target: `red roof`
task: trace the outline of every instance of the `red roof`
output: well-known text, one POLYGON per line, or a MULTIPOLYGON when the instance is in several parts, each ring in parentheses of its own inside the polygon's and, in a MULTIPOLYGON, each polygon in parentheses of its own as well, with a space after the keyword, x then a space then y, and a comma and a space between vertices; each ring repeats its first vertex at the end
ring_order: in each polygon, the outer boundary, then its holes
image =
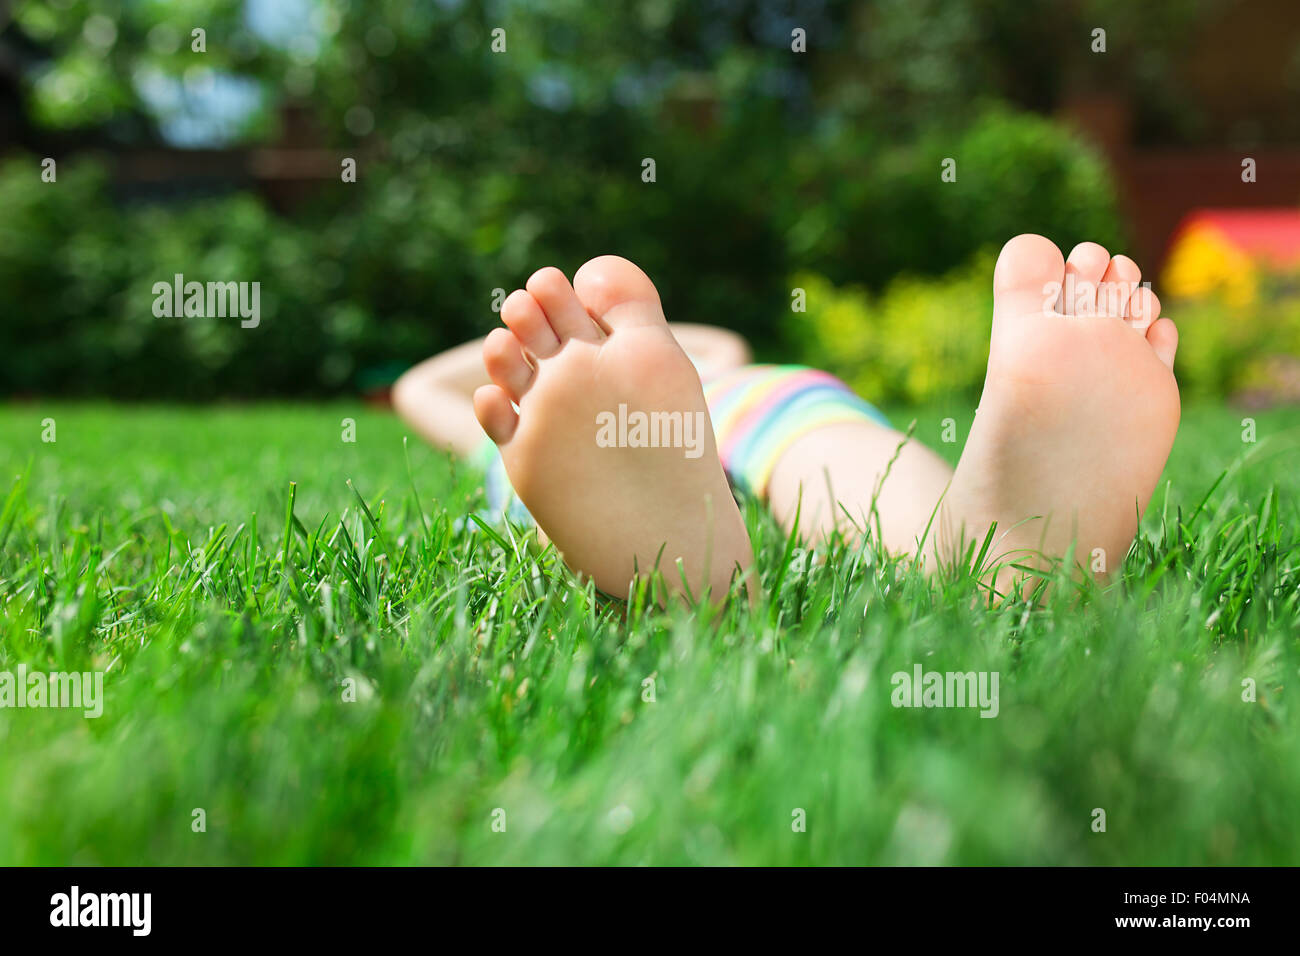
POLYGON ((1300 209, 1284 208, 1266 209, 1209 209, 1195 210, 1185 216, 1175 231, 1171 245, 1190 227, 1213 227, 1235 246, 1250 256, 1284 266, 1300 263, 1300 209))

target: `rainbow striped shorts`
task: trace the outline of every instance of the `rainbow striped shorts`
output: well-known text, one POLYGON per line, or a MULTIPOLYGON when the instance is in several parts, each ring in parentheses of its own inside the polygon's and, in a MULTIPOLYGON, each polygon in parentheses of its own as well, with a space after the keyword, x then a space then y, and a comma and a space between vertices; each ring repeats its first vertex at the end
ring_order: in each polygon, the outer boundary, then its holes
MULTIPOLYGON (((890 423, 880 411, 853 392, 845 383, 829 373, 799 365, 751 365, 719 373, 702 372, 702 382, 723 468, 735 490, 764 500, 772 472, 783 453, 796 441, 816 428, 837 423, 868 421, 891 428, 890 423)), ((485 489, 491 518, 501 515, 526 523, 532 520, 511 487, 496 446, 486 439, 476 459, 485 472, 485 489)))

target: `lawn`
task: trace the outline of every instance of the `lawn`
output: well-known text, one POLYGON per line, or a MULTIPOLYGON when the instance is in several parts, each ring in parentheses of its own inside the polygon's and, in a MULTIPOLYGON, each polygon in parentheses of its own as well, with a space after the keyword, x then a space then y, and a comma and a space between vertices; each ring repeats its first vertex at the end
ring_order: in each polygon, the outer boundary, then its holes
MULTIPOLYGON (((175 409, 37 404, 0 406, 0 672, 106 670, 103 716, 58 709, 0 709, 0 864, 742 863, 1243 864, 1300 862, 1300 533, 1300 410, 1255 414, 1256 442, 1243 441, 1242 411, 1188 407, 1170 465, 1121 576, 1109 589, 1059 587, 1040 609, 1019 600, 988 608, 968 574, 929 580, 869 548, 793 553, 771 520, 749 508, 765 594, 752 611, 737 603, 721 613, 599 600, 520 531, 465 522, 480 500, 474 473, 423 447, 404 449, 402 426, 386 413, 345 405, 175 409), (970 709, 895 709, 891 674, 925 670, 998 672, 1001 698, 995 720, 970 709), (54 419, 56 442, 42 442, 43 419, 54 419), (344 419, 355 419, 355 442, 343 442, 344 419)), ((971 412, 917 411, 918 434, 953 459, 960 446, 938 444, 943 417, 968 426, 971 412)))

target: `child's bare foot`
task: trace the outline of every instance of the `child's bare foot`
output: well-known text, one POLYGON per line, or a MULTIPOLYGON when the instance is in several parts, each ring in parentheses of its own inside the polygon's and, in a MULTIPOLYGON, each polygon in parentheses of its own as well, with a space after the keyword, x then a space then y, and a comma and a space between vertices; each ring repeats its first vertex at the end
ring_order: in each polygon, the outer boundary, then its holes
POLYGON ((592 578, 601 591, 623 597, 635 572, 647 573, 658 566, 670 588, 680 592, 679 559, 696 598, 708 586, 715 601, 726 594, 735 568, 748 569, 752 558, 747 532, 721 467, 698 373, 669 330, 654 285, 636 265, 612 255, 590 260, 575 274, 573 287, 557 268, 541 269, 505 301, 501 314, 508 328, 494 330, 483 345, 484 360, 492 382, 474 395, 476 418, 499 448, 515 491, 572 568, 592 578))
MULTIPOLYGON (((1037 565, 1036 554, 1062 558, 1074 540, 1076 560, 1092 571, 1113 570, 1125 556, 1170 451, 1180 417, 1179 393, 1172 369, 1178 336, 1172 320, 1159 317, 1159 302, 1149 289, 1134 286, 1141 280, 1136 264, 1091 242, 1075 247, 1066 263, 1054 243, 1038 235, 1021 235, 1005 244, 994 272, 995 302, 989 364, 980 407, 940 513, 940 549, 949 553, 959 537, 981 540, 992 522, 997 521, 993 558, 1037 565), (1063 304, 1054 291, 1063 289, 1063 304)), ((997 582, 1002 588, 1011 575, 1001 574, 997 582)))

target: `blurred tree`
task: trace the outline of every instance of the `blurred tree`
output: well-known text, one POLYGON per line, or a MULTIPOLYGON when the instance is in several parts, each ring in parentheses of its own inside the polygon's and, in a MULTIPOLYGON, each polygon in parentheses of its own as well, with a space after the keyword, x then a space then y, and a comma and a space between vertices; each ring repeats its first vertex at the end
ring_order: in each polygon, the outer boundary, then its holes
MULTIPOLYGON (((247 196, 149 206, 109 202, 105 178, 91 169, 61 171, 57 188, 41 184, 30 152, 0 172, 12 232, 0 255, 0 329, 12 344, 42 340, 50 350, 31 366, 0 355, 1 380, 24 388, 191 395, 334 391, 349 386, 359 370, 417 358, 491 328, 493 289, 512 289, 543 263, 570 271, 591 256, 614 251, 639 262, 659 285, 670 316, 737 327, 768 357, 788 356, 789 275, 804 269, 878 289, 900 270, 939 276, 1016 231, 1035 229, 1062 239, 1118 235, 1114 198, 1100 161, 1052 124, 999 106, 1008 100, 1041 104, 1094 19, 1132 24, 1132 15, 1110 0, 1029 5, 1002 0, 644 0, 615 4, 460 0, 20 0, 0 37, 0 52, 23 47, 21 87, 38 157, 47 142, 111 146, 234 147, 308 135, 281 127, 287 115, 307 115, 314 142, 358 159, 357 183, 331 174, 289 220, 247 196), (232 324, 189 323, 144 316, 152 283, 179 270, 198 279, 262 281, 265 322, 255 335, 232 324), (939 163, 959 158, 956 183, 940 182, 939 163), (795 30, 804 30, 806 53, 792 49, 795 30)), ((1155 20, 1165 28, 1193 22, 1208 0, 1155 20)), ((231 164, 232 191, 248 172, 231 164)), ((1139 62, 1116 67, 1145 77, 1139 62)))

